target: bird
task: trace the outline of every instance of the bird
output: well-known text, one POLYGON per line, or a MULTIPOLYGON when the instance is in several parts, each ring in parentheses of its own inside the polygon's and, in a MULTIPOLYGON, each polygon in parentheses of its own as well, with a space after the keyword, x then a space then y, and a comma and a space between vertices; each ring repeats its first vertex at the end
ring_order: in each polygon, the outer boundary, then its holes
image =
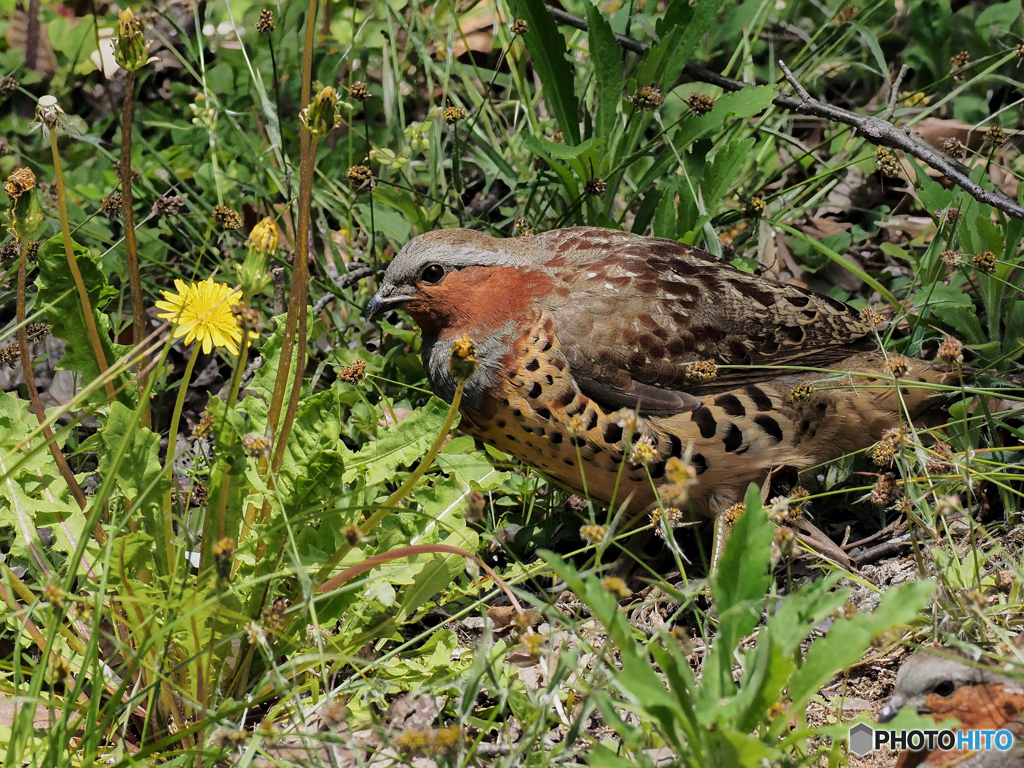
POLYGON ((1024 705, 1024 685, 1010 678, 997 669, 968 664, 958 658, 959 654, 948 649, 937 650, 923 649, 913 654, 900 668, 892 697, 880 713, 879 723, 889 723, 903 707, 909 707, 939 723, 953 719, 960 721, 957 730, 1009 730, 1013 737, 1013 744, 1009 750, 987 749, 972 750, 962 749, 903 750, 897 759, 896 768, 914 768, 918 766, 957 766, 961 768, 1024 768, 1024 725, 1020 718, 1024 705))
POLYGON ((451 404, 459 383, 449 367, 453 346, 467 335, 473 346, 477 367, 463 387, 460 429, 521 460, 563 487, 613 508, 639 512, 684 506, 697 515, 718 519, 742 500, 750 482, 761 486, 775 468, 805 469, 872 445, 940 399, 955 370, 925 360, 887 356, 879 347, 875 325, 850 305, 804 288, 745 272, 698 248, 670 240, 593 227, 575 227, 506 240, 466 229, 437 230, 414 237, 391 261, 363 314, 368 319, 402 308, 422 330, 422 362, 432 391, 451 404))

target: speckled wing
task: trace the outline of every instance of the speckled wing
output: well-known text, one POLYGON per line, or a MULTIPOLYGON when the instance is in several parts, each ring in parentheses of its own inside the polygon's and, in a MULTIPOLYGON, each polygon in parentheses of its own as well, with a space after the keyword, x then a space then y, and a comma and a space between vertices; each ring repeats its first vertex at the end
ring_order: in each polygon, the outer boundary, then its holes
POLYGON ((871 329, 851 306, 811 291, 743 272, 698 249, 672 241, 598 229, 568 229, 529 239, 544 239, 545 267, 558 281, 542 305, 553 318, 563 350, 582 388, 616 394, 615 404, 622 407, 639 400, 655 412, 670 412, 675 394, 687 393, 696 395, 777 378, 780 372, 761 368, 719 368, 717 380, 704 385, 687 376, 687 366, 697 360, 713 359, 717 365, 826 367, 858 352, 876 347, 871 329))

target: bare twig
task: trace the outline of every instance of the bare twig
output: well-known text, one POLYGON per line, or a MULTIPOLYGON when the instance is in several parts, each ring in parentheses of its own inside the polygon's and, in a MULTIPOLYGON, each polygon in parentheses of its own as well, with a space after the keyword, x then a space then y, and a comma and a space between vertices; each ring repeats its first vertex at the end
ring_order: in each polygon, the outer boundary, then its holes
POLYGON ((864 565, 869 564, 888 557, 904 555, 903 547, 911 546, 911 542, 907 539, 909 535, 900 539, 888 541, 866 550, 851 554, 851 558, 858 568, 864 565))
MULTIPOLYGON (((946 176, 950 180, 981 202, 992 206, 1015 218, 1024 219, 1024 209, 1000 191, 985 189, 970 178, 970 169, 910 133, 909 129, 901 129, 878 117, 860 115, 824 104, 813 98, 805 95, 807 91, 797 85, 793 86, 801 95, 801 105, 793 111, 816 116, 852 126, 870 143, 899 150, 917 159, 946 176)), ((781 59, 779 64, 790 84, 794 84, 796 78, 781 59)))
POLYGON ((285 308, 285 271, 283 267, 279 267, 271 270, 274 288, 274 296, 272 306, 272 310, 275 317, 284 314, 285 308))
POLYGON ((800 96, 801 102, 809 102, 814 100, 806 90, 799 82, 785 64, 785 63, 780 60, 780 64, 786 79, 798 94, 800 96))
MULTIPOLYGON (((335 286, 339 289, 344 289, 373 274, 373 268, 368 264, 361 262, 354 262, 348 265, 348 271, 340 275, 334 280, 335 286)), ((313 314, 318 314, 331 301, 338 297, 332 293, 326 293, 317 301, 313 308, 313 314)))
POLYGON ((895 112, 899 97, 898 95, 902 82, 909 70, 909 66, 903 64, 896 78, 891 85, 888 103, 886 108, 880 118, 889 121, 895 112))
MULTIPOLYGON (((824 104, 813 98, 796 80, 786 65, 780 62, 784 74, 800 98, 780 94, 772 101, 775 106, 790 111, 822 118, 854 127, 870 143, 899 150, 917 159, 941 173, 976 199, 1018 219, 1024 219, 1024 208, 1000 191, 985 189, 969 178, 971 169, 931 146, 905 129, 901 129, 889 122, 878 117, 861 115, 824 104)), ((687 62, 681 72, 692 79, 717 86, 726 91, 739 91, 751 85, 687 62)), ((547 6, 558 23, 585 31, 589 29, 586 20, 557 8, 547 6)), ((650 46, 623 35, 615 35, 616 42, 625 49, 638 54, 645 54, 650 46)))

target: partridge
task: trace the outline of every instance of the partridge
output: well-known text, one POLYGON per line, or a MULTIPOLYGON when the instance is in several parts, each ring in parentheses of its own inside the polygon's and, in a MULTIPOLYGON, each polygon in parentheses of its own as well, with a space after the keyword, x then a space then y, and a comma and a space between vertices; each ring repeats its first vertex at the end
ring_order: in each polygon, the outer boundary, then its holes
POLYGON ((1004 751, 993 749, 971 751, 967 749, 903 751, 897 760, 897 768, 956 766, 960 768, 1024 768, 1024 746, 1019 742, 1024 735, 1024 724, 1019 720, 1024 707, 1024 685, 991 668, 978 668, 954 659, 948 650, 941 655, 923 650, 914 654, 901 668, 897 676, 894 695, 881 712, 879 719, 883 724, 892 720, 902 707, 909 707, 939 723, 955 718, 960 723, 958 730, 1008 730, 1013 736, 1013 747, 1004 751))
POLYGON ((563 486, 617 509, 624 501, 637 512, 659 503, 714 517, 742 499, 749 482, 762 484, 775 467, 804 469, 866 447, 941 396, 934 386, 952 374, 930 363, 906 358, 886 369, 886 356, 877 349, 875 330, 852 307, 824 295, 741 271, 698 249, 673 241, 596 228, 574 228, 506 240, 467 230, 434 231, 411 240, 392 261, 364 314, 369 318, 402 307, 422 329, 422 360, 433 392, 451 403, 458 383, 449 369, 453 343, 467 334, 474 344, 478 367, 466 384, 460 406, 462 430, 516 457, 563 486))

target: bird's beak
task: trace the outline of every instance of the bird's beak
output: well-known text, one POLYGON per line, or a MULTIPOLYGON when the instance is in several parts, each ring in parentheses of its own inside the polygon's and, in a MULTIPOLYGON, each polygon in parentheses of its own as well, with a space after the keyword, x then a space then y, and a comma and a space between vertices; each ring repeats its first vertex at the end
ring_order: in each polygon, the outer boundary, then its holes
POLYGON ((399 308, 415 297, 396 293, 396 285, 385 281, 377 292, 368 303, 363 314, 364 318, 370 320, 386 311, 399 308))
POLYGON ((894 719, 905 703, 900 696, 894 696, 883 708, 880 713, 878 719, 878 723, 887 723, 894 719))

